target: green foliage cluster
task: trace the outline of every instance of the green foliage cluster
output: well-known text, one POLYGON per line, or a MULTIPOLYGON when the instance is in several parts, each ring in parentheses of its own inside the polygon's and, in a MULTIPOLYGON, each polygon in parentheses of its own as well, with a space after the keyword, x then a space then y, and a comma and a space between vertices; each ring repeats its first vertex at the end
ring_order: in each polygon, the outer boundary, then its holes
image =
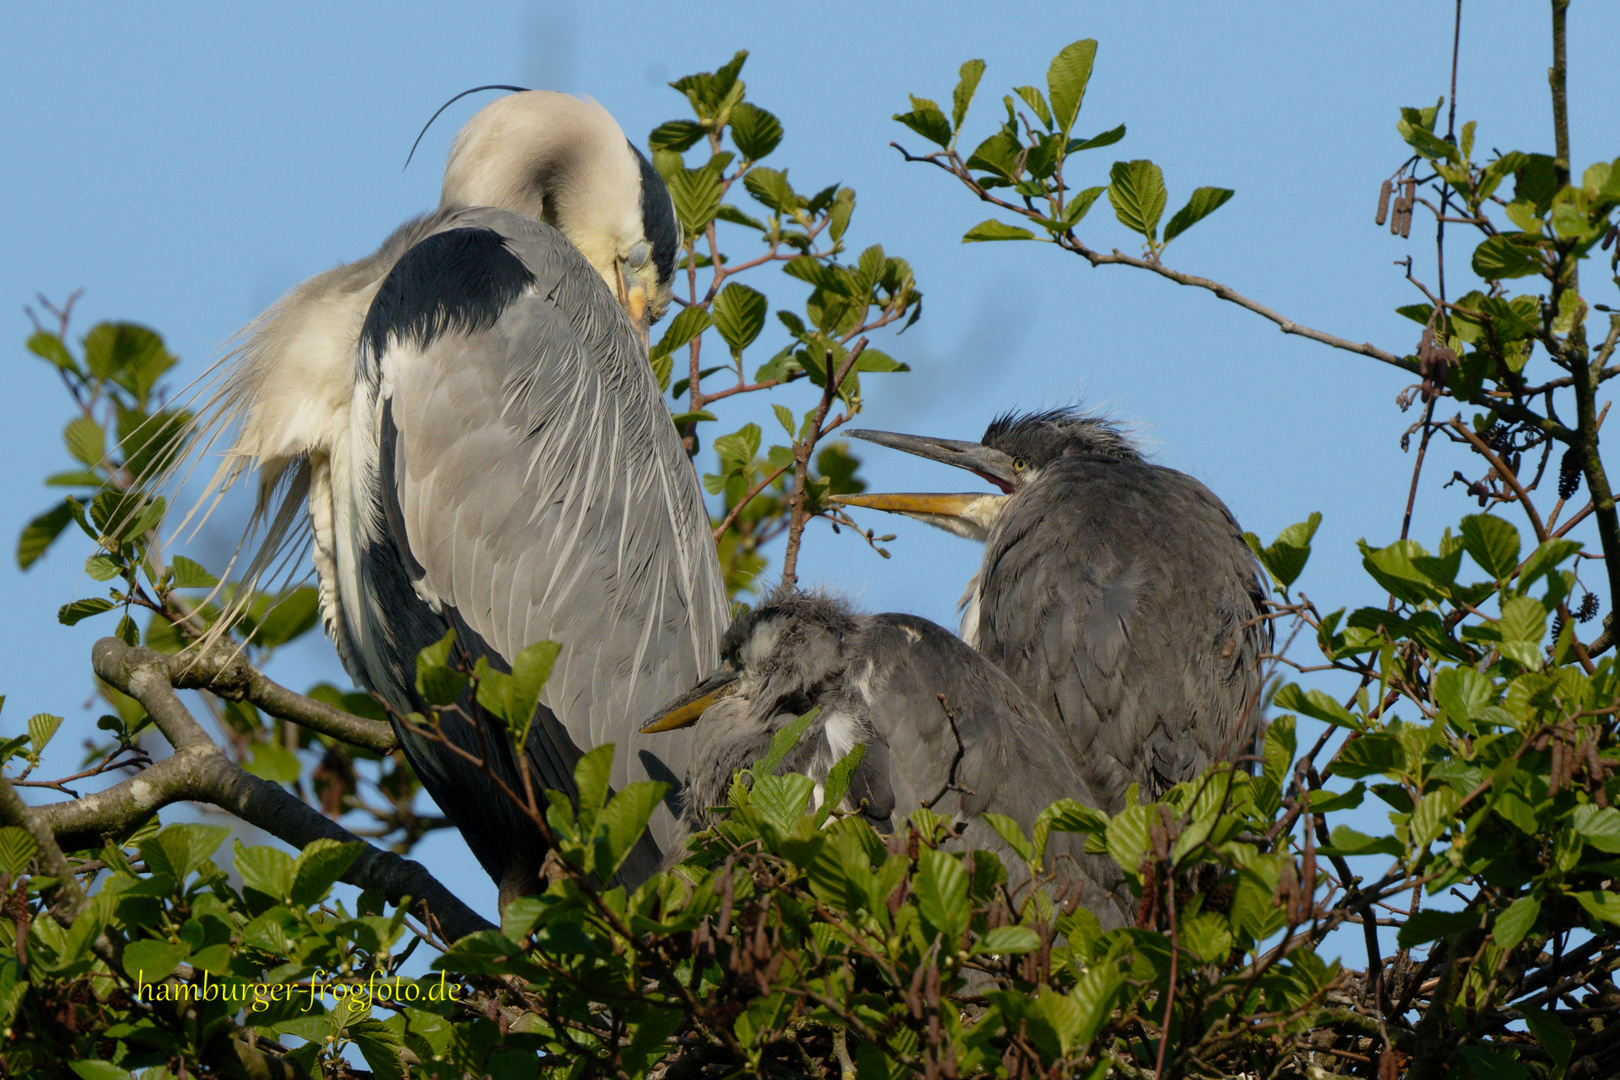
POLYGON ((774 401, 771 409, 784 437, 769 444, 759 422, 709 437, 718 463, 702 477, 709 494, 724 496, 716 537, 730 592, 750 591, 767 564, 760 545, 787 534, 782 577, 793 577, 800 530, 811 515, 854 524, 825 500, 826 496, 864 491, 856 472, 859 462, 842 443, 817 444, 861 409, 861 374, 907 371, 893 356, 866 344, 868 334, 894 323, 909 327, 920 315, 922 296, 908 263, 874 244, 855 253, 846 243, 856 202, 854 189, 834 184, 806 194, 795 189, 786 169, 761 164, 783 142, 784 130, 778 117, 747 99, 741 72, 748 53, 740 52, 715 72, 686 76, 670 84, 687 98, 693 116, 661 123, 648 137, 653 162, 669 187, 684 237, 676 291, 679 309, 649 351, 654 371, 676 402, 670 409, 694 453, 705 425, 719 422, 710 407, 723 400, 805 381, 820 391, 807 410, 774 401), (775 317, 788 340, 764 361, 744 359, 763 337, 772 305, 766 294, 751 286, 772 264, 810 293, 795 307, 777 306, 775 317), (725 348, 719 363, 705 364, 704 340, 725 348))

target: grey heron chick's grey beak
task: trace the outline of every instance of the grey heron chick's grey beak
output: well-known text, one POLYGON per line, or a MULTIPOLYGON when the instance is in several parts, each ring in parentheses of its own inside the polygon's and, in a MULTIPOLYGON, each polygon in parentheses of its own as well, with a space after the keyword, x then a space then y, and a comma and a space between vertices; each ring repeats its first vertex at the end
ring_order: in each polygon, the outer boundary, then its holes
POLYGON ((656 717, 641 725, 641 733, 648 734, 675 730, 695 724, 707 709, 723 698, 733 695, 738 689, 740 672, 725 666, 670 703, 656 717))
POLYGON ((1020 481, 1014 458, 1002 451, 979 443, 866 429, 847 429, 844 434, 970 471, 996 486, 1004 493, 1011 494, 1020 481))

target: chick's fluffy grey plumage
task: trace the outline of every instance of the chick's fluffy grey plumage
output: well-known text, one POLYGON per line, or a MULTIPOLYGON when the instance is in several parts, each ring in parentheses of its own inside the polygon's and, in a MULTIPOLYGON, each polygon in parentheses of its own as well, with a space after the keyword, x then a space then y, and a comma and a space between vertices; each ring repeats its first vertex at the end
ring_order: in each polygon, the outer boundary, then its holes
MULTIPOLYGON (((1009 816, 1028 832, 1043 808, 1064 797, 1095 806, 1087 785, 1042 717, 1002 672, 948 631, 926 620, 906 614, 861 615, 837 599, 800 593, 773 600, 735 622, 722 645, 722 672, 737 677, 736 691, 709 707, 695 726, 682 819, 696 829, 711 822, 710 809, 724 803, 733 772, 763 757, 774 734, 814 705, 821 711, 782 767, 824 782, 833 763, 858 741, 866 746, 843 807, 862 814, 882 831, 891 831, 924 804, 963 824, 959 845, 993 851, 1004 861, 1015 884, 1028 878, 1023 862, 981 816, 988 812, 1009 816)), ((1081 883, 1083 901, 1107 928, 1127 924, 1130 903, 1122 876, 1109 860, 1085 853, 1081 836, 1054 832, 1047 848, 1047 866, 1065 879, 1081 883)))
POLYGON ((1066 411, 997 420, 981 441, 1025 463, 1024 474, 991 529, 962 632, 1007 673, 1063 732, 1072 755, 1105 810, 1117 814, 1131 782, 1152 798, 1219 761, 1251 753, 1258 725, 1262 654, 1271 646, 1270 624, 1261 619, 1265 594, 1256 562, 1229 510, 1205 485, 1187 474, 1143 460, 1119 429, 1097 418, 1066 411))

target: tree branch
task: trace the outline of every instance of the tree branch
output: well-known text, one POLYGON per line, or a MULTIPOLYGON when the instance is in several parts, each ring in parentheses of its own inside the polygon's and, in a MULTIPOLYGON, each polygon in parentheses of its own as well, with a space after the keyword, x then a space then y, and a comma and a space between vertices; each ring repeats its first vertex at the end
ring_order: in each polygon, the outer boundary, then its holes
POLYGON ((227 700, 248 701, 269 714, 347 743, 385 755, 398 748, 398 740, 389 724, 359 717, 293 691, 275 682, 251 665, 241 653, 228 645, 221 644, 199 653, 186 653, 162 658, 169 683, 174 689, 205 689, 227 700))
POLYGON ((213 804, 299 848, 321 838, 362 844, 361 853, 341 879, 358 887, 379 890, 397 905, 409 897, 425 903, 450 939, 493 926, 465 905, 416 862, 374 848, 288 793, 278 784, 252 776, 231 761, 206 734, 178 697, 168 675, 172 659, 147 648, 131 647, 116 638, 102 638, 92 650, 93 667, 100 678, 139 701, 177 753, 99 796, 40 808, 38 812, 51 827, 73 835, 122 830, 172 802, 187 799, 213 804))

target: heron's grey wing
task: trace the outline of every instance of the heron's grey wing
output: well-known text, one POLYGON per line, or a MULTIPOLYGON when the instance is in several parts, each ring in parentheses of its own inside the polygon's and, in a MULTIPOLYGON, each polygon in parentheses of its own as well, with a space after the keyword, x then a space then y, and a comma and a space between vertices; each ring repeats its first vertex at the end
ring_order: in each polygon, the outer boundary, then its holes
MULTIPOLYGON (((957 812, 965 819, 964 846, 994 851, 1008 867, 1014 884, 1028 876, 1021 860, 980 815, 989 812, 1013 818, 1027 833, 1045 807, 1065 797, 1096 806, 1085 780, 1043 718, 1005 674, 945 629, 913 615, 885 614, 870 618, 857 654, 864 657, 844 692, 862 695, 874 734, 885 744, 897 818, 931 801, 939 813, 957 812)), ((1106 927, 1123 925, 1129 904, 1123 876, 1107 858, 1085 854, 1079 838, 1055 833, 1049 848, 1059 876, 1079 878, 1083 900, 1106 927)))
POLYGON ((1063 734, 1072 756, 1108 813, 1117 812, 1132 781, 1151 796, 1200 772, 1217 759, 1249 754, 1257 724, 1261 656, 1270 626, 1256 621, 1264 597, 1254 560, 1228 510, 1202 483, 1171 469, 1068 456, 1052 463, 1026 493, 1011 500, 988 540, 979 586, 977 647, 1006 671, 1063 734))
MULTIPOLYGON (((641 736, 636 726, 654 707, 691 685, 715 660, 728 609, 697 483, 666 413, 636 332, 583 256, 549 226, 506 212, 480 209, 459 213, 399 264, 396 289, 380 292, 362 337, 362 368, 391 432, 389 498, 396 504, 372 530, 394 541, 416 597, 431 611, 452 616, 494 654, 509 659, 533 641, 554 639, 563 645, 543 697, 578 751, 615 742, 614 783, 684 776, 687 740, 680 735, 641 736)), ((674 820, 661 810, 654 831, 668 834, 674 820)), ((569 764, 566 746, 551 755, 559 769, 569 764)))

